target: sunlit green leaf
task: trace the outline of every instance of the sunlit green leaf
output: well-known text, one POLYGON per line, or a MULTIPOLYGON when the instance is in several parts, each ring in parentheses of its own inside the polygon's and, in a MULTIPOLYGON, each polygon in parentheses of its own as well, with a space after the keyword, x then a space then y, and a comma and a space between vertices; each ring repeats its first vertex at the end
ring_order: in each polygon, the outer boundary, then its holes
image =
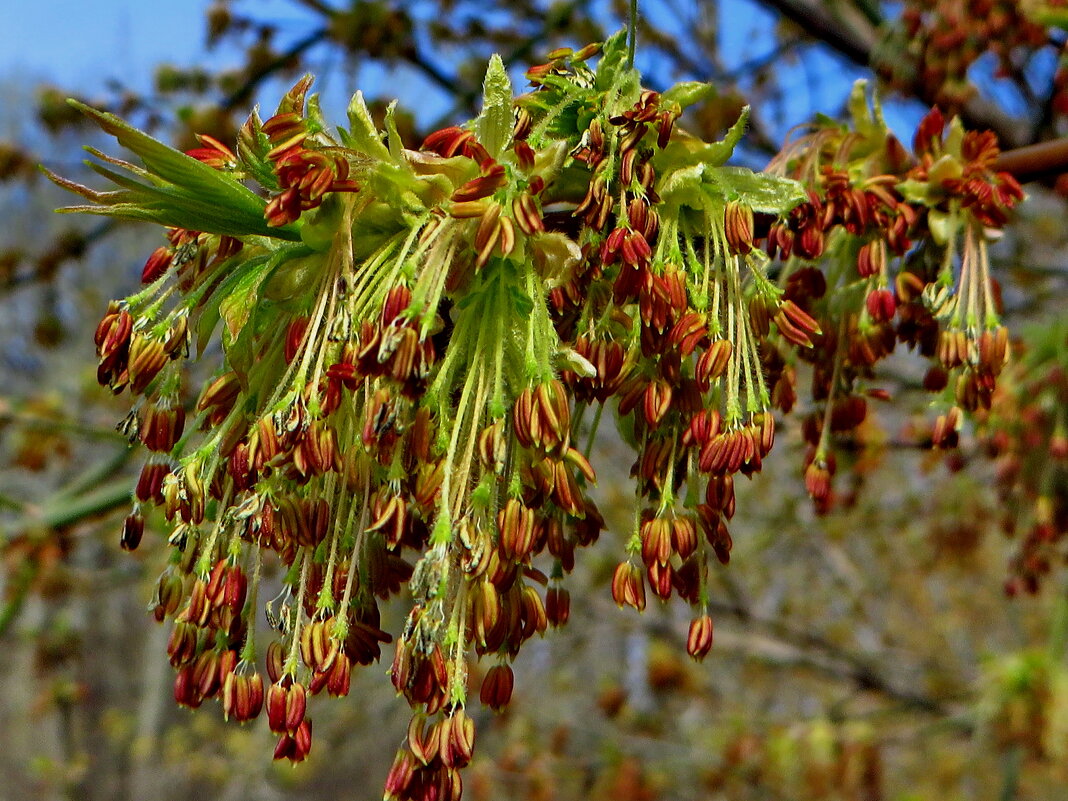
POLYGON ((220 306, 229 295, 233 288, 248 276, 256 274, 268 264, 269 256, 259 256, 251 259, 239 260, 231 259, 218 268, 225 277, 219 285, 212 292, 208 287, 204 287, 190 300, 197 316, 196 329, 197 354, 202 354, 208 344, 215 329, 221 318, 220 306))
POLYGON ((233 287, 228 290, 219 307, 220 316, 225 324, 222 336, 224 347, 230 347, 237 338, 248 321, 259 299, 259 288, 269 271, 270 261, 256 269, 244 271, 233 287))
POLYGON ((661 94, 661 107, 676 104, 683 109, 712 97, 716 94, 716 89, 712 84, 695 81, 677 83, 661 94))
POLYGON ((755 211, 777 215, 784 215, 807 198, 804 188, 798 181, 736 167, 721 167, 708 173, 714 185, 729 190, 726 199, 740 201, 755 211))
POLYGON ((475 123, 475 131, 479 140, 494 159, 499 159, 510 141, 513 125, 512 96, 512 87, 501 57, 495 54, 490 59, 484 82, 483 105, 481 113, 475 123))
POLYGON ((621 80, 622 73, 626 70, 627 46, 627 33, 624 28, 605 40, 596 72, 596 84, 598 89, 605 91, 617 85, 621 80))
POLYGON ((698 166, 704 169, 722 166, 729 160, 745 132, 749 120, 750 107, 746 106, 735 123, 727 132, 723 139, 714 143, 706 143, 696 137, 684 135, 674 135, 667 148, 655 156, 658 172, 664 174, 685 168, 698 166))
POLYGON ((341 130, 342 142, 348 147, 365 154, 376 160, 389 161, 391 157, 390 151, 383 142, 364 99, 362 92, 357 91, 352 98, 348 107, 348 115, 350 126, 348 131, 341 130))
POLYGON ((72 105, 90 117, 122 145, 140 157, 146 169, 101 155, 102 159, 128 170, 135 177, 131 178, 94 163, 92 169, 123 188, 114 192, 99 192, 59 177, 46 170, 46 174, 57 184, 90 200, 97 205, 69 207, 61 211, 97 214, 125 219, 154 222, 166 226, 234 236, 261 235, 285 239, 299 239, 298 227, 292 225, 273 228, 264 219, 265 201, 235 179, 148 136, 114 115, 96 110, 75 101, 70 101, 72 105))

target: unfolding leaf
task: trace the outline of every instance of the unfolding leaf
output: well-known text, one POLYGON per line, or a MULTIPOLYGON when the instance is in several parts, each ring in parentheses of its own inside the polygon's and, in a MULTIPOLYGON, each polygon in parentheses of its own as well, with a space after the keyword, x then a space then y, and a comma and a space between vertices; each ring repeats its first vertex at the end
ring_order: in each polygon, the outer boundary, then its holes
POLYGON ((170 183, 196 193, 207 203, 213 203, 227 208, 234 213, 261 217, 265 202, 241 183, 228 175, 157 140, 130 125, 115 115, 97 110, 73 100, 71 105, 94 120, 104 131, 114 136, 121 145, 140 157, 149 171, 170 183))
POLYGON ((114 115, 96 110, 75 101, 70 101, 72 105, 90 117, 122 145, 140 157, 145 169, 89 150, 106 161, 129 171, 133 177, 126 176, 98 164, 91 164, 94 170, 122 188, 112 192, 98 192, 45 171, 49 178, 62 187, 85 197, 97 205, 70 207, 60 211, 89 213, 128 219, 154 222, 166 226, 234 236, 260 235, 286 239, 300 238, 297 226, 270 227, 264 218, 265 201, 234 178, 178 151, 139 131, 114 115))
POLYGON ((391 161, 391 153, 384 143, 364 99, 362 92, 356 91, 348 107, 348 115, 350 126, 348 131, 340 131, 342 139, 345 145, 376 160, 383 161, 391 161))
POLYGON ((627 33, 624 28, 605 40, 596 72, 596 85, 598 89, 604 91, 618 85, 622 78, 622 74, 627 68, 625 63, 627 55, 627 33))
POLYGON ((399 164, 403 162, 404 145, 396 123, 396 113, 398 102, 394 100, 389 103, 385 116, 386 136, 388 149, 391 156, 394 161, 399 164))
POLYGON ((221 305, 233 289, 249 276, 265 270, 270 260, 266 255, 246 260, 231 260, 220 266, 219 271, 227 276, 213 291, 206 287, 190 299, 193 308, 197 314, 196 330, 197 336, 197 353, 202 354, 207 346, 215 329, 221 318, 221 305))
POLYGON ((729 160, 746 130, 750 112, 750 107, 746 105, 735 123, 727 132, 723 139, 714 143, 706 143, 695 137, 683 135, 673 136, 667 148, 655 156, 658 173, 665 173, 698 165, 704 169, 722 166, 729 160))
POLYGON ((725 199, 730 200, 738 200, 756 211, 776 215, 784 215, 796 206, 805 201, 807 196, 803 187, 798 181, 736 167, 722 167, 707 173, 713 186, 725 191, 725 199))
POLYGON ((244 327, 248 322, 259 299, 259 288, 270 269, 270 261, 258 268, 246 271, 233 286, 220 303, 219 310, 220 316, 225 324, 222 338, 224 347, 229 348, 234 343, 244 327))
POLYGON ((716 95, 715 87, 711 84, 697 81, 690 81, 677 83, 661 94, 661 107, 676 104, 683 109, 716 95))
POLYGON ((495 54, 490 59, 484 82, 483 101, 482 111, 475 123, 476 133, 479 140, 494 159, 499 159, 509 143, 513 126, 512 96, 512 87, 501 57, 495 54))
POLYGON ((664 175, 657 187, 657 192, 665 202, 678 206, 689 206, 695 208, 703 207, 704 193, 702 189, 704 170, 704 165, 698 164, 673 170, 664 175))
POLYGON ((867 93, 868 82, 864 80, 857 80, 853 85, 848 101, 848 106, 854 130, 859 134, 875 143, 881 144, 889 130, 883 118, 881 106, 876 95, 869 104, 867 93))

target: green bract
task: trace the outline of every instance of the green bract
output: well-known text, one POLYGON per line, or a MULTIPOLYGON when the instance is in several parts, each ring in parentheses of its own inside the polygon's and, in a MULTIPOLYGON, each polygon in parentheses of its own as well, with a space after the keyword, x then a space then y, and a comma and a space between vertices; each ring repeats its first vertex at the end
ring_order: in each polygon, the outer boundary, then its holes
POLYGON ((126 219, 152 222, 165 226, 233 236, 266 235, 292 240, 298 237, 295 227, 287 226, 271 230, 264 219, 265 201, 235 179, 159 142, 111 114, 98 111, 71 99, 70 104, 88 116, 122 145, 142 159, 144 169, 90 150, 92 154, 127 171, 132 177, 114 171, 94 162, 88 162, 90 167, 120 187, 116 192, 98 192, 45 172, 63 187, 83 196, 95 205, 69 207, 63 211, 101 214, 126 219))

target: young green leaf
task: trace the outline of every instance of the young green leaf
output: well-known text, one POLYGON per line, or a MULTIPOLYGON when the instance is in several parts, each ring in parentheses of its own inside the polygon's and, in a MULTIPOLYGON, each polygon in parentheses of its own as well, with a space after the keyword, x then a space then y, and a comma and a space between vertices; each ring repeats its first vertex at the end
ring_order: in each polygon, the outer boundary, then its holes
POLYGON ((392 161, 391 153, 384 143, 364 99, 362 92, 357 91, 352 98, 348 107, 349 131, 340 130, 343 143, 354 150, 363 153, 377 161, 392 161))
POLYGON ((754 211, 777 215, 785 215, 792 209, 806 200, 807 196, 803 186, 796 180, 774 176, 764 173, 756 173, 744 168, 724 166, 714 170, 707 171, 706 176, 711 179, 712 185, 724 191, 726 200, 739 200, 754 211))
POLYGON ((477 137, 494 159, 500 159, 511 138, 513 124, 512 97, 512 87, 501 57, 495 54, 490 59, 484 82, 484 90, 482 111, 475 124, 477 137))
POLYGON ((605 41, 596 72, 596 87, 602 91, 606 91, 618 85, 623 72, 628 69, 626 65, 628 50, 626 29, 622 29, 605 41))
POLYGON ((124 189, 112 192, 98 192, 62 178, 46 170, 46 175, 58 185, 99 205, 67 207, 64 212, 91 213, 128 219, 154 222, 166 226, 234 236, 261 235, 285 239, 299 239, 298 227, 292 225, 273 228, 264 219, 265 201, 232 177, 166 145, 136 129, 114 115, 97 110, 72 100, 71 105, 86 114, 122 145, 140 157, 146 169, 98 154, 103 160, 126 169, 135 177, 131 178, 96 164, 91 164, 94 170, 124 189))
POLYGON ((746 105, 735 123, 727 132, 723 139, 714 143, 706 143, 695 137, 681 135, 672 137, 669 146, 655 156, 658 173, 665 174, 672 171, 698 165, 705 169, 722 166, 729 160, 746 130, 750 112, 750 107, 746 105))
POLYGON ((677 83, 661 94, 661 107, 668 107, 672 104, 677 104, 682 110, 717 94, 715 88, 712 84, 695 81, 677 83))

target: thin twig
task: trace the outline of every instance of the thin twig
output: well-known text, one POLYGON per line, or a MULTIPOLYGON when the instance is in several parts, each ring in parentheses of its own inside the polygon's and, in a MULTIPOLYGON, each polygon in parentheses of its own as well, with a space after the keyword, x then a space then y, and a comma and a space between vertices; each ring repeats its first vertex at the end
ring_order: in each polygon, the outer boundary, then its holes
POLYGON ((636 46, 636 35, 638 11, 638 0, 631 0, 629 9, 628 24, 628 50, 627 65, 629 69, 634 69, 634 62, 636 46))
POLYGON ((221 101, 221 108, 225 111, 229 111, 246 102, 256 88, 267 78, 277 71, 283 68, 312 47, 326 39, 329 32, 328 28, 324 27, 315 31, 299 41, 279 56, 253 71, 242 85, 221 101))
POLYGON ((994 170, 1012 173, 1021 183, 1055 177, 1068 171, 1068 137, 1003 151, 994 163, 994 170))

